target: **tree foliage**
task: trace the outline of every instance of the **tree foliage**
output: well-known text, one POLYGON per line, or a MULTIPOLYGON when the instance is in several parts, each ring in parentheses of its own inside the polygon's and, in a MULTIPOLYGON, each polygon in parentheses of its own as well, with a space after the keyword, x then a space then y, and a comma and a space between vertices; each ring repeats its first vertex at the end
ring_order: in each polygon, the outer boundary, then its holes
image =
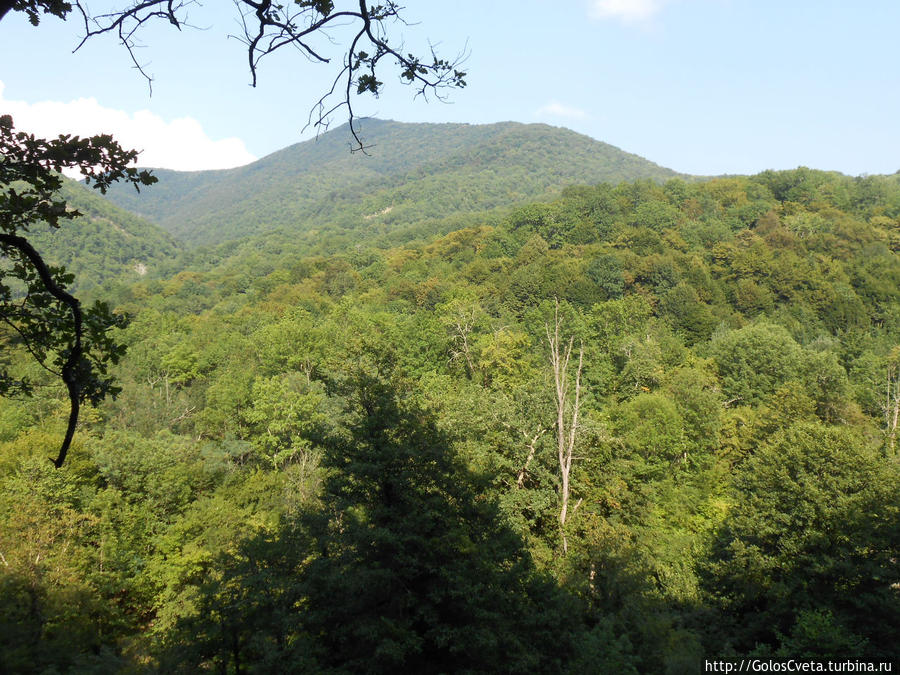
MULTIPOLYGON (((251 235, 245 242, 197 250, 135 282, 108 289, 121 311, 134 315, 120 340, 130 349, 109 371, 123 389, 117 398, 87 410, 66 472, 52 471, 44 449, 65 423, 66 398, 52 387, 35 387, 31 401, 4 399, 0 406, 0 583, 3 585, 2 669, 659 672, 693 673, 714 656, 896 659, 897 443, 891 444, 897 344, 900 343, 900 267, 892 237, 900 215, 897 180, 882 176, 873 184, 830 174, 818 176, 810 203, 777 201, 765 182, 778 176, 567 189, 565 195, 524 212, 458 215, 453 231, 398 231, 328 255, 355 232, 321 231, 322 249, 299 238, 251 235), (559 297, 560 355, 584 345, 563 552, 559 518, 564 489, 555 430, 559 412, 546 332, 559 297), (638 205, 664 202, 678 213, 659 230, 640 223, 638 205)), ((44 380, 26 352, 7 352, 8 372, 44 380)))
POLYGON ((716 538, 708 579, 709 587, 733 616, 742 618, 729 637, 742 649, 782 642, 782 653, 793 656, 800 645, 809 657, 840 658, 851 645, 857 655, 889 660, 896 657, 896 632, 900 617, 897 595, 898 573, 894 557, 900 546, 900 503, 897 498, 900 479, 896 464, 888 464, 850 432, 802 422, 778 434, 744 465, 735 482, 737 501, 716 538))
MULTIPOLYGON (((124 350, 108 333, 111 328, 123 326, 123 319, 112 314, 107 305, 99 302, 83 311, 80 302, 64 289, 74 279, 61 268, 48 266, 25 235, 35 224, 44 223, 55 228, 81 214, 56 195, 64 182, 60 170, 76 168, 82 172, 87 183, 104 192, 112 182, 121 180, 136 186, 150 184, 156 180, 148 173, 128 166, 137 156, 137 152, 124 150, 108 136, 103 135, 86 138, 64 136, 48 141, 14 130, 12 117, 0 116, 0 247, 9 264, 0 272, 0 317, 6 329, 6 344, 22 346, 45 368, 61 378, 68 391, 70 413, 64 440, 54 461, 57 467, 63 463, 76 427, 81 404, 88 400, 95 405, 109 393, 117 392, 107 372, 108 365, 117 363, 124 350)), ((0 394, 30 393, 31 386, 27 377, 17 377, 7 371, 0 373, 0 394)))

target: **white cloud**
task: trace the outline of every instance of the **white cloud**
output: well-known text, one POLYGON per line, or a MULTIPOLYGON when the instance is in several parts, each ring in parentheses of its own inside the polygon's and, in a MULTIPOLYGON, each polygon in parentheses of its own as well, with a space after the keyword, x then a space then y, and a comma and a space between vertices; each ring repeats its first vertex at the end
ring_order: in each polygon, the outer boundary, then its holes
POLYGON ((34 103, 10 100, 4 98, 4 84, 0 80, 0 113, 12 115, 16 128, 44 138, 65 134, 84 136, 106 133, 110 134, 126 149, 134 148, 141 151, 137 164, 142 166, 183 170, 220 169, 236 167, 253 161, 257 158, 249 152, 241 139, 234 137, 217 140, 209 139, 198 120, 188 117, 167 121, 145 109, 132 114, 119 110, 103 107, 95 98, 81 98, 67 102, 46 101, 34 103))
POLYGON ((618 19, 625 23, 635 24, 647 22, 659 12, 667 0, 589 0, 589 13, 593 18, 602 19, 618 19))
POLYGON ((580 109, 562 104, 555 101, 551 101, 537 110, 535 114, 539 117, 558 117, 575 120, 583 120, 589 117, 588 113, 580 109))

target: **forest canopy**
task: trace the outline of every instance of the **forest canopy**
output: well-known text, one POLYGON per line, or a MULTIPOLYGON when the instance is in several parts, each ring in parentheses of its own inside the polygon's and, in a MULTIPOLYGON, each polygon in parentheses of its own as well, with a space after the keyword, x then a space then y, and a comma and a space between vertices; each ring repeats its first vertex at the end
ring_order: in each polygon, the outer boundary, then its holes
MULTIPOLYGON (((694 182, 679 179, 573 187, 552 201, 460 216, 454 229, 370 236, 371 221, 360 218, 354 231, 323 232, 320 251, 276 233, 184 253, 177 269, 104 289, 133 319, 124 332, 128 350, 115 369, 121 395, 90 409, 66 471, 53 471, 43 449, 64 427, 64 393, 41 386, 32 401, 4 399, 0 405, 0 551, 3 555, 2 665, 8 670, 195 670, 374 672, 696 672, 704 658, 748 657, 897 660, 900 519, 897 411, 900 404, 900 186, 896 176, 856 178, 802 169, 694 182), (329 254, 327 237, 357 236, 360 245, 329 254), (559 433, 575 444, 565 482, 559 433), (553 367, 553 341, 563 357, 571 344, 568 369, 553 367)), ((41 379, 29 358, 11 353, 9 368, 41 379)))

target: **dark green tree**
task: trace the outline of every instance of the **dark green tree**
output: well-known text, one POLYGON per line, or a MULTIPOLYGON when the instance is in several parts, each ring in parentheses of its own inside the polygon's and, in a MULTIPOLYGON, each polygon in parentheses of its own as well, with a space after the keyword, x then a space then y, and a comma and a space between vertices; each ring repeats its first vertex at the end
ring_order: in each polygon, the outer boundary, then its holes
POLYGON ((324 487, 325 519, 315 537, 320 554, 304 573, 305 601, 300 619, 322 668, 343 672, 560 672, 576 658, 582 616, 549 579, 538 574, 517 536, 501 521, 496 502, 482 492, 487 485, 469 473, 455 456, 449 439, 436 428, 434 420, 417 404, 408 387, 370 374, 355 376, 350 384, 353 415, 349 436, 335 444, 325 457, 331 471, 324 487))
POLYGON ((353 376, 341 387, 349 401, 347 429, 329 441, 324 463, 327 473, 320 505, 283 518, 279 528, 243 542, 235 553, 224 557, 198 589, 202 597, 199 611, 181 621, 165 640, 161 663, 166 670, 192 672, 208 666, 238 672, 423 673, 466 672, 580 672, 580 665, 609 657, 629 662, 618 641, 612 649, 592 635, 583 606, 537 570, 518 536, 503 522, 496 501, 485 493, 489 483, 471 474, 454 453, 451 440, 438 430, 434 419, 421 406, 407 383, 370 372, 353 376))
POLYGON ((625 283, 623 276, 624 267, 621 261, 614 254, 600 254, 586 266, 586 275, 602 290, 605 295, 604 299, 617 299, 623 296, 625 283))

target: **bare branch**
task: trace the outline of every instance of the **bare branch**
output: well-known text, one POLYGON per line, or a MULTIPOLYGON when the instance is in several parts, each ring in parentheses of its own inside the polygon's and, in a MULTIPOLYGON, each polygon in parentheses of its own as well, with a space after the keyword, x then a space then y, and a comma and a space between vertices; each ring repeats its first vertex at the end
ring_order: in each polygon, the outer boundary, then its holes
POLYGON ((522 432, 526 439, 529 452, 523 465, 517 475, 517 489, 523 489, 528 467, 536 453, 537 443, 546 431, 543 427, 539 427, 536 433, 529 439, 527 434, 523 430, 522 432))
MULTIPOLYGON (((378 67, 386 57, 398 68, 401 82, 415 87, 414 97, 432 97, 446 102, 445 89, 464 87, 466 73, 460 69, 468 55, 468 45, 452 60, 440 58, 433 44, 429 44, 428 59, 405 52, 403 43, 389 39, 386 23, 395 22, 408 26, 401 14, 402 8, 391 0, 368 8, 364 0, 356 0, 346 9, 335 12, 332 3, 308 1, 282 4, 268 0, 233 0, 239 16, 240 35, 231 35, 245 46, 251 87, 257 86, 259 65, 263 58, 285 47, 294 47, 313 63, 329 64, 333 61, 315 43, 323 39, 333 43, 328 29, 356 25, 356 29, 342 60, 342 65, 330 90, 317 101, 310 111, 310 122, 319 130, 327 128, 330 115, 346 107, 355 151, 365 151, 352 102, 352 96, 369 93, 377 97, 383 84, 375 75, 378 67), (337 92, 340 81, 341 100, 330 106, 325 103, 337 92)), ((113 33, 128 53, 135 68, 147 81, 152 94, 153 79, 137 56, 139 31, 152 21, 162 20, 179 29, 188 25, 187 11, 190 6, 200 4, 195 0, 137 0, 124 9, 92 16, 82 1, 73 3, 82 17, 84 34, 74 51, 80 49, 90 38, 113 33)))
POLYGON ((560 331, 562 324, 559 314, 559 302, 556 298, 553 331, 548 324, 545 328, 549 347, 549 359, 554 379, 557 416, 556 424, 557 438, 557 452, 561 478, 559 522, 563 545, 563 553, 567 554, 567 539, 565 531, 571 487, 571 474, 581 401, 581 380, 583 364, 583 344, 579 350, 578 367, 575 376, 575 393, 574 400, 570 405, 568 369, 575 338, 571 336, 564 351, 561 355, 560 331), (568 409, 572 409, 567 422, 566 415, 568 409))

